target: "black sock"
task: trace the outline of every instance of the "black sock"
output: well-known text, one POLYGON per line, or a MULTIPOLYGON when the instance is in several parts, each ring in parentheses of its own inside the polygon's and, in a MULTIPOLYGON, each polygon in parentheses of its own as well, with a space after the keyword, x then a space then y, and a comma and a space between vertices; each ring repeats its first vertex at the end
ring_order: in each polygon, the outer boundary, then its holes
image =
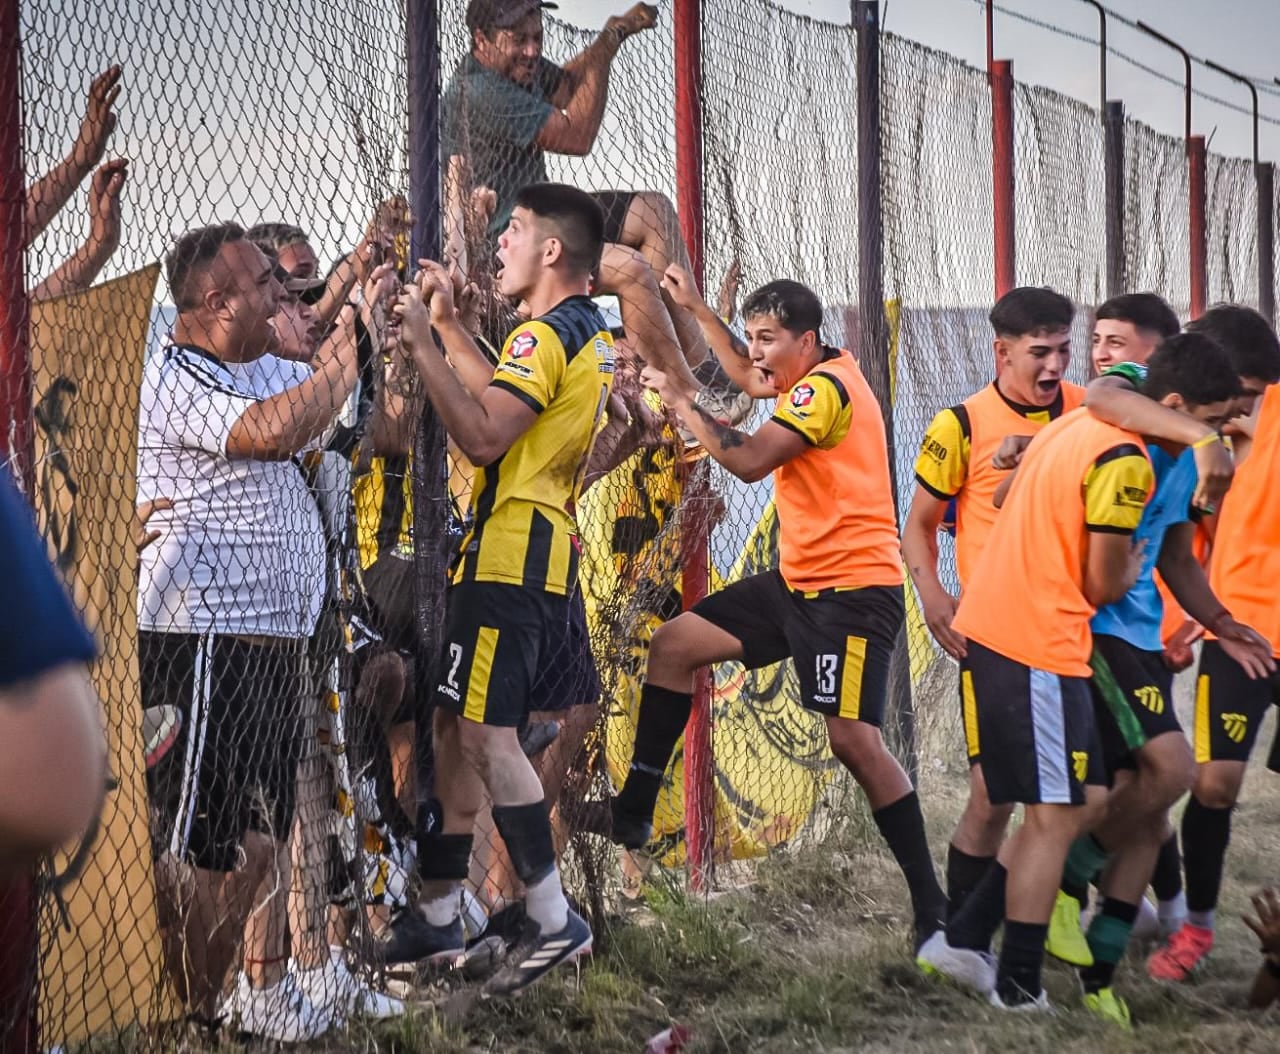
POLYGON ((646 683, 642 687, 633 757, 628 775, 615 803, 619 812, 649 820, 653 815, 665 771, 677 742, 685 729, 692 707, 692 694, 674 691, 646 683))
POLYGON ((949 922, 947 929, 947 942, 953 947, 982 951, 988 951, 995 933, 1002 923, 1005 913, 1005 890, 1007 875, 1005 867, 996 860, 990 864, 985 875, 966 900, 962 908, 949 922))
POLYGON ((1112 984, 1116 967, 1123 956, 1140 906, 1120 901, 1105 896, 1092 921, 1087 935, 1088 943, 1094 959, 1093 965, 1080 969, 1080 977, 1085 994, 1092 994, 1112 984))
POLYGON ((972 856, 960 850, 952 843, 948 848, 946 871, 948 902, 948 920, 954 917, 972 892, 979 884, 994 860, 993 856, 972 856))
POLYGON ((544 801, 513 806, 492 806, 492 814, 495 827, 505 843, 514 871, 526 887, 546 877, 555 867, 555 852, 547 807, 544 801))
POLYGON ((896 860, 908 885, 913 906, 917 935, 926 937, 944 925, 946 899, 938 882, 926 837, 923 818, 917 793, 912 791, 905 796, 873 813, 873 818, 896 860))
POLYGON ((1035 1001, 1042 992, 1041 977, 1045 943, 1048 933, 1048 924, 1029 923, 1005 920, 997 976, 997 992, 1007 1007, 1035 1001))
POLYGON ((1152 888, 1159 900, 1166 901, 1174 899, 1182 890, 1182 862, 1179 850, 1178 837, 1175 831, 1162 845, 1156 864, 1151 883, 1152 888))
POLYGON ((1234 806, 1223 809, 1208 808, 1201 803, 1192 795, 1185 810, 1181 829, 1186 880, 1187 906, 1191 912, 1206 912, 1214 910, 1219 894, 1226 850, 1230 839, 1231 819, 1234 806))
POLYGON ((1088 905, 1089 901, 1089 888, 1087 884, 1080 885, 1064 876, 1060 884, 1061 891, 1079 901, 1082 912, 1088 905))

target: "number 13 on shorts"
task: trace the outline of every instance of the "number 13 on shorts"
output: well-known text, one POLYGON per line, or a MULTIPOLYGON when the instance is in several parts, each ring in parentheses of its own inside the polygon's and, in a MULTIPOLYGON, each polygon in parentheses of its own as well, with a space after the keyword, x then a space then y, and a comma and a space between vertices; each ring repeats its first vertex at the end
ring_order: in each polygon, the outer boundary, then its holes
POLYGON ((827 715, 856 719, 864 718, 862 702, 867 643, 865 638, 858 636, 847 636, 842 651, 823 651, 813 655, 813 680, 807 690, 802 676, 802 690, 806 696, 805 706, 827 715))

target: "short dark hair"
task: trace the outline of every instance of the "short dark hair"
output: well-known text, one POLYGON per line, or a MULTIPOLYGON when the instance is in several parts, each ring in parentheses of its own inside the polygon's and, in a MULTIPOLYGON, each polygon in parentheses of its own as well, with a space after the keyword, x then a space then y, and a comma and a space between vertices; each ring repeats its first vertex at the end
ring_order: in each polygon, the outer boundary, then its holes
POLYGON ((1011 290, 999 299, 989 313, 989 320, 998 337, 1018 338, 1030 334, 1037 334, 1070 328, 1076 311, 1070 299, 1047 287, 1018 287, 1011 290))
POLYGON ((179 237, 165 259, 166 276, 175 304, 181 312, 198 306, 197 281, 225 245, 243 240, 246 232, 238 224, 228 222, 190 230, 179 237))
POLYGON ((1238 376, 1242 378, 1253 378, 1272 383, 1280 382, 1280 344, 1272 327, 1260 313, 1246 306, 1219 303, 1188 325, 1187 331, 1201 334, 1215 341, 1228 355, 1238 376))
POLYGON ((741 310, 742 317, 747 320, 762 316, 772 316, 785 329, 797 336, 812 330, 820 343, 823 312, 821 300, 810 288, 796 281, 782 279, 770 282, 754 291, 744 300, 741 310))
POLYGON ((278 255, 280 251, 290 246, 310 242, 308 234, 301 228, 295 225, 282 222, 268 222, 254 225, 245 231, 245 236, 265 252, 271 254, 278 255))
POLYGON ((601 207, 593 196, 573 186, 555 183, 538 183, 525 186, 516 193, 515 206, 526 209, 551 227, 561 242, 567 263, 579 274, 592 274, 598 269, 604 242, 604 216, 601 207))
POLYGON ((1201 333, 1191 331, 1166 338, 1148 360, 1146 378, 1143 384, 1143 394, 1157 401, 1175 392, 1192 405, 1204 405, 1232 399, 1241 393, 1239 376, 1227 351, 1211 338, 1201 333))
POLYGON ((1176 314, 1166 301, 1154 293, 1141 292, 1123 294, 1109 299, 1099 306, 1095 314, 1096 320, 1114 320, 1129 323, 1138 329, 1154 332, 1163 340, 1180 333, 1181 325, 1176 314))

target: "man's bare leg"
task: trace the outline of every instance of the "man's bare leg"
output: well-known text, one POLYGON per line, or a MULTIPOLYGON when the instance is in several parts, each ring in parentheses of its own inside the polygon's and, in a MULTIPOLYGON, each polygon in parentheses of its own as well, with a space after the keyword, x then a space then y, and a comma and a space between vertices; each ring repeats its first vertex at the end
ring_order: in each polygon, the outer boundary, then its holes
MULTIPOLYGON (((652 192, 638 192, 633 197, 621 229, 620 240, 623 245, 638 250, 659 279, 670 265, 674 264, 691 272, 690 258, 681 233, 678 216, 670 201, 663 194, 652 192)), ((675 305, 665 292, 660 292, 671 319, 684 357, 690 366, 697 366, 709 353, 699 325, 689 312, 675 305)))

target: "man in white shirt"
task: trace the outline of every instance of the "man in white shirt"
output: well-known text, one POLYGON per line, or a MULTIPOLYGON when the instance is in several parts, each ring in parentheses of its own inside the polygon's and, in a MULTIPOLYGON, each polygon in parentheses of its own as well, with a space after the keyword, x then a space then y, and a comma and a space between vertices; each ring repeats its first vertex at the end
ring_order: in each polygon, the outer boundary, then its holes
POLYGON ((167 837, 156 851, 193 868, 175 963, 176 978, 196 1013, 212 1019, 240 930, 244 927, 244 969, 226 1006, 247 1033, 280 1040, 314 1039, 335 1022, 308 1001, 287 969, 285 896, 289 883, 288 835, 294 808, 296 769, 307 743, 302 719, 312 703, 304 644, 315 628, 324 592, 325 542, 317 505, 294 457, 314 444, 342 407, 357 379, 352 309, 344 307, 334 333, 321 345, 313 368, 270 355, 277 337, 271 324, 282 289, 270 263, 234 223, 192 230, 178 239, 165 264, 177 312, 172 343, 149 360, 144 371, 140 405, 138 499, 172 498, 172 508, 157 510, 150 524, 161 537, 140 556, 138 609, 140 666, 145 706, 174 705, 184 714, 180 762, 157 771, 150 791, 167 837), (269 895, 255 898, 260 881, 269 895))

